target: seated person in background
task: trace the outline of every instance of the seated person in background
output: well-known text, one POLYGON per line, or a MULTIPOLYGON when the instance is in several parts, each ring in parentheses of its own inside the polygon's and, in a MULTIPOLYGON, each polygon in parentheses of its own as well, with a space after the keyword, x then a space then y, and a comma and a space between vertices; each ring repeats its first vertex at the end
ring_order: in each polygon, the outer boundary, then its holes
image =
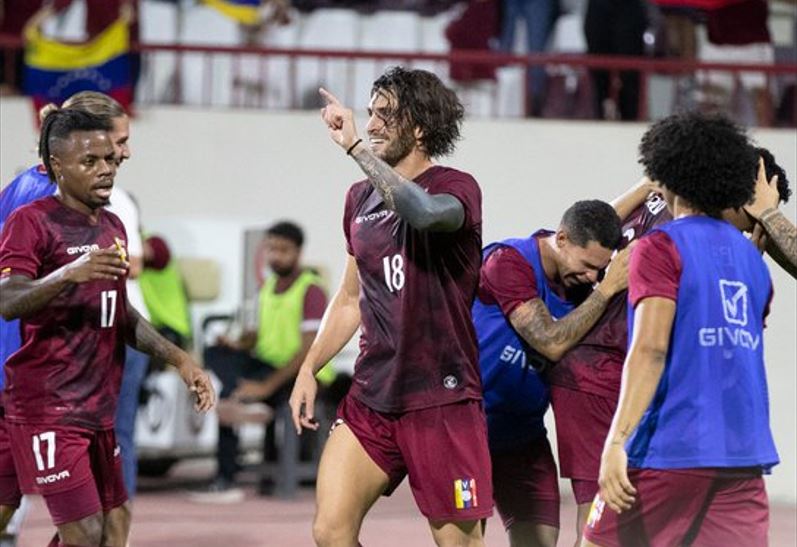
POLYGON ((549 387, 537 372, 559 360, 566 351, 577 344, 602 314, 612 296, 625 289, 628 252, 620 253, 602 281, 597 281, 621 239, 621 220, 611 205, 597 200, 577 202, 566 211, 556 232, 540 230, 528 237, 501 241, 485 248, 478 293, 472 312, 478 339, 490 454, 492 462, 495 502, 513 547, 556 546, 559 528, 559 494, 556 467, 543 422, 549 401, 549 387))
MULTIPOLYGON (((237 341, 221 336, 218 345, 207 349, 204 358, 205 365, 213 370, 223 384, 219 398, 243 401, 263 401, 273 408, 287 402, 294 378, 318 330, 327 302, 319 276, 310 270, 302 268, 300 261, 304 236, 300 227, 290 222, 279 222, 266 230, 265 241, 266 259, 273 274, 264 283, 259 293, 257 330, 244 333, 237 341)), ((217 457, 217 476, 208 493, 220 498, 241 499, 244 493, 233 485, 237 469, 238 435, 232 427, 220 424, 217 457)), ((273 431, 266 432, 264 459, 274 460, 276 455, 273 431)), ((331 367, 325 367, 318 380, 327 385, 334 379, 335 373, 331 367)))
POLYGON ((151 322, 161 334, 181 348, 187 348, 192 338, 191 319, 188 304, 188 296, 176 260, 172 259, 170 250, 166 242, 158 236, 148 236, 144 242, 143 247, 144 268, 139 278, 139 282, 150 317, 151 322))

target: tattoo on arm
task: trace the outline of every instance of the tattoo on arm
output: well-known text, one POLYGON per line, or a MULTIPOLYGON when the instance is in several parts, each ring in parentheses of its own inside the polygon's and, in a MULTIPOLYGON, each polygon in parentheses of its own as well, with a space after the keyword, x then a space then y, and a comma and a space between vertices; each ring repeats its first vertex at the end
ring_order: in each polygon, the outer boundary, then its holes
POLYGON ((22 275, 12 275, 0 281, 0 291, 3 295, 0 299, 0 313, 7 320, 26 317, 43 309, 70 283, 64 279, 60 269, 41 279, 31 279, 22 275))
POLYGON ((531 347, 552 361, 557 361, 570 349, 582 339, 602 315, 608 303, 608 299, 599 291, 595 290, 583 303, 558 321, 554 321, 542 299, 536 298, 517 307, 510 316, 510 322, 517 331, 531 347))
POLYGON ((770 253, 773 258, 786 269, 794 277, 797 270, 797 227, 788 220, 780 210, 776 209, 771 209, 761 214, 760 221, 768 235, 771 243, 773 247, 777 248, 778 253, 770 253))
POLYGON ((465 213, 464 207, 458 199, 446 194, 430 195, 414 182, 403 177, 365 146, 358 146, 352 155, 373 186, 381 195, 388 209, 393 210, 415 228, 421 230, 448 232, 456 231, 463 225, 465 213))
POLYGON ((127 338, 129 344, 138 350, 148 354, 174 366, 179 366, 185 356, 185 352, 159 334, 154 327, 139 314, 131 304, 127 302, 128 324, 127 338))

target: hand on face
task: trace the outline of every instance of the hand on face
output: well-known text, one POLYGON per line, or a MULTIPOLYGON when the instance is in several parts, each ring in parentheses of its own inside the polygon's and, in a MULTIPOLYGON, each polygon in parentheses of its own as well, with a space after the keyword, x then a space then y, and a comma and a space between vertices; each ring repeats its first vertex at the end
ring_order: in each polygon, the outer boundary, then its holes
POLYGON ((758 176, 756 181, 754 195, 752 203, 745 205, 744 208, 750 215, 758 220, 766 210, 777 208, 780 198, 777 186, 778 178, 776 174, 768 183, 763 159, 760 159, 759 164, 758 176))
POLYGON ((319 93, 326 102, 326 106, 321 109, 321 115, 324 122, 328 126, 330 138, 345 150, 347 150, 358 140, 357 131, 354 122, 354 118, 352 110, 342 105, 338 99, 332 94, 323 88, 319 88, 319 93))

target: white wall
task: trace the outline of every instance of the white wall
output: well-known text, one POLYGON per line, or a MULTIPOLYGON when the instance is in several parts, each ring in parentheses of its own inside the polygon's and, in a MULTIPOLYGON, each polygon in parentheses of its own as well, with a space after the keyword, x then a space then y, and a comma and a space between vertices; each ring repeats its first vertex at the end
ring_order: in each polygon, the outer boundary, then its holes
MULTIPOLYGON (((345 259, 341 222, 343 200, 348 184, 360 176, 354 163, 327 137, 326 130, 314 113, 266 113, 250 111, 207 111, 171 108, 154 108, 141 111, 134 123, 131 142, 134 157, 124 166, 116 180, 139 199, 146 229, 164 234, 179 254, 214 257, 223 265, 223 287, 219 301, 197 307, 198 316, 213 311, 230 311, 239 303, 241 291, 242 228, 284 218, 297 219, 307 230, 306 260, 329 267, 336 285, 345 259)), ((483 186, 485 220, 484 241, 526 234, 540 227, 554 227, 565 208, 579 198, 611 198, 638 179, 637 145, 645 126, 640 124, 522 121, 471 121, 465 124, 464 138, 456 155, 445 162, 472 173, 483 186)), ((773 427, 782 461, 769 485, 772 498, 797 501, 797 401, 795 397, 797 352, 797 283, 772 265, 776 294, 766 340, 773 427)), ((3 98, 0 102, 0 181, 8 182, 17 170, 35 162, 33 118, 26 101, 3 98)), ((797 134, 793 131, 764 130, 754 133, 758 141, 772 151, 793 181, 797 181, 797 134)), ((794 219, 797 197, 785 209, 794 219)))

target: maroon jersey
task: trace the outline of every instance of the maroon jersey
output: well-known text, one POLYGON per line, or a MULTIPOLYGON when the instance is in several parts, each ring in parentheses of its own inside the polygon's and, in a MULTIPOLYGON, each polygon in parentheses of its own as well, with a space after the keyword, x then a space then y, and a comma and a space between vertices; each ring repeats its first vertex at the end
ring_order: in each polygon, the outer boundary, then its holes
POLYGON ((351 394, 373 409, 382 412, 401 412, 442 405, 466 399, 481 399, 477 343, 470 310, 477 286, 481 259, 481 191, 476 181, 469 174, 435 165, 417 177, 414 181, 431 194, 450 194, 461 202, 465 211, 464 225, 454 233, 419 232, 386 207, 379 193, 366 181, 355 183, 347 193, 344 221, 348 252, 357 260, 360 285, 361 337, 351 394))
MULTIPOLYGON (((549 372, 549 380, 552 384, 588 393, 616 399, 619 393, 623 363, 626 355, 628 342, 627 333, 627 291, 622 291, 614 296, 610 301, 605 312, 580 343, 568 352, 549 372)), ((654 227, 672 219, 661 196, 655 193, 628 217, 623 226, 623 236, 621 249, 654 227)))
MULTIPOLYGON (((68 424, 95 429, 106 429, 113 426, 125 354, 126 301, 125 278, 75 284, 67 287, 41 310, 21 320, 22 347, 6 361, 5 369, 7 380, 4 397, 6 420, 17 423, 44 424, 68 424)), ((0 239, 0 276, 21 275, 34 279, 42 278, 90 250, 110 247, 118 237, 126 245, 126 235, 122 222, 114 214, 101 210, 97 225, 90 224, 88 216, 67 207, 53 196, 35 201, 17 210, 9 217, 0 239)))

